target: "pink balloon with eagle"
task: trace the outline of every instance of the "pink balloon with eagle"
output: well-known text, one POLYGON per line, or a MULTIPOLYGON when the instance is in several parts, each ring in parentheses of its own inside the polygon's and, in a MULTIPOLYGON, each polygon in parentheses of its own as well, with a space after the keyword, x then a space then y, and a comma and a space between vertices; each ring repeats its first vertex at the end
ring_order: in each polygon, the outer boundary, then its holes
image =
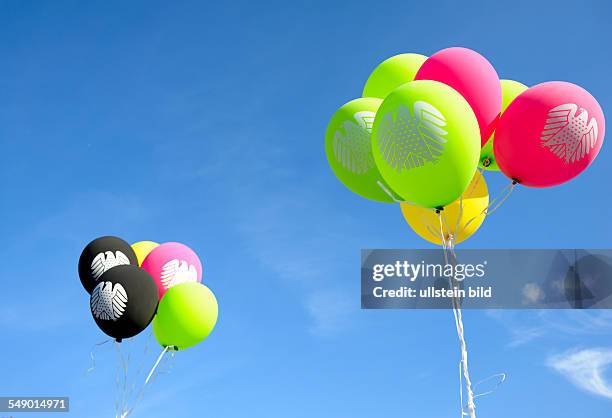
POLYGON ((571 180, 587 168, 597 156, 603 143, 605 131, 605 120, 603 112, 595 98, 583 88, 567 82, 554 81, 542 83, 530 88, 515 98, 502 115, 495 132, 494 151, 498 165, 504 174, 522 185, 534 187, 545 187, 554 186, 571 180))
POLYGON ((186 245, 175 242, 168 242, 158 246, 151 251, 144 260, 141 267, 148 272, 153 278, 158 288, 158 295, 160 300, 166 291, 171 287, 184 282, 201 282, 202 276, 202 265, 200 260, 194 251, 186 245))

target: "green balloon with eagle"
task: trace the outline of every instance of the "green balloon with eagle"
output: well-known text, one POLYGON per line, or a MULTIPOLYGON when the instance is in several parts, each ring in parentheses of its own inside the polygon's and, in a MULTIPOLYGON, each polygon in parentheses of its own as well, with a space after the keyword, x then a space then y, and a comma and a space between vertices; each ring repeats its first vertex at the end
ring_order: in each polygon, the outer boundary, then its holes
POLYGON ((394 202, 395 197, 391 189, 386 183, 377 168, 372 154, 371 139, 371 128, 377 111, 382 102, 379 98, 359 98, 346 103, 335 112, 328 125, 325 138, 325 148, 328 161, 336 177, 351 191, 363 197, 376 201, 390 203, 394 202))
POLYGON ((427 208, 441 208, 459 198, 471 181, 477 168, 480 152, 480 130, 475 115, 467 101, 454 89, 440 82, 428 80, 417 80, 402 85, 389 94, 378 109, 372 131, 372 149, 374 160, 384 180, 403 200, 427 208))

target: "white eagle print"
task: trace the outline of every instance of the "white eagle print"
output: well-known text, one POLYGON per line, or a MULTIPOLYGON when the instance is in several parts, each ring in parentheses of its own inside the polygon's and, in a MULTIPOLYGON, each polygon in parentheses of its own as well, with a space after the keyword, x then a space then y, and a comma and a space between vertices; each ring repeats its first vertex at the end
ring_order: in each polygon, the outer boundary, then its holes
POLYGON ((383 118, 377 133, 377 141, 380 153, 385 161, 399 173, 403 169, 409 170, 420 167, 429 162, 435 163, 444 152, 444 144, 448 141, 445 137, 448 133, 444 128, 446 124, 446 117, 432 105, 423 101, 415 101, 412 111, 406 106, 400 105, 394 120, 392 112, 387 113, 383 118))
POLYGON ((580 160, 594 148, 598 138, 598 129, 597 122, 594 117, 589 120, 587 109, 579 108, 576 104, 568 103, 555 107, 548 112, 546 121, 541 134, 542 145, 546 147, 554 154, 567 163, 573 163, 580 160))
POLYGON ((189 282, 197 282, 197 271, 195 266, 183 260, 174 259, 165 263, 162 268, 161 279, 162 286, 167 289, 180 283, 189 282))
POLYGON ((120 283, 113 284, 112 282, 100 282, 93 290, 90 304, 91 306, 91 310, 95 318, 102 320, 109 320, 116 321, 122 316, 127 306, 128 298, 126 291, 120 283))
POLYGON ((364 174, 375 165, 371 150, 371 141, 370 137, 373 123, 375 118, 375 112, 367 111, 356 112, 353 116, 355 121, 348 120, 343 122, 338 130, 336 130, 333 141, 333 149, 334 155, 344 168, 350 171, 354 174, 364 174))
POLYGON ((114 253, 111 251, 107 251, 97 254, 94 258, 91 264, 91 272, 95 280, 98 280, 102 274, 110 269, 119 265, 129 265, 130 262, 127 256, 121 251, 117 251, 114 253))

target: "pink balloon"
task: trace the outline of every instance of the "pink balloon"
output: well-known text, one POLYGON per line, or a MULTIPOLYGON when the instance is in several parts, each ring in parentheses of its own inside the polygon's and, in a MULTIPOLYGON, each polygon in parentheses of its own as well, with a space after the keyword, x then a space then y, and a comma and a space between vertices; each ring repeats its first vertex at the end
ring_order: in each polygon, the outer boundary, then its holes
POLYGON ((563 183, 575 177, 588 167, 598 154, 603 142, 605 130, 605 121, 602 109, 592 95, 579 86, 566 82, 554 81, 540 84, 528 89, 516 98, 505 111, 499 122, 495 133, 494 152, 498 164, 502 172, 519 183, 530 187, 548 187, 563 183))
POLYGON ((499 77, 494 68, 483 56, 472 50, 460 47, 452 47, 440 51, 434 54, 424 62, 415 76, 415 80, 432 80, 441 82, 453 88, 463 96, 472 108, 479 124, 481 135, 481 147, 487 142, 494 130, 502 108, 502 95, 499 77))
POLYGON ((180 283, 187 282, 200 282, 202 278, 202 265, 198 257, 195 252, 185 245, 174 242, 170 242, 159 245, 150 252, 144 260, 141 267, 149 273, 155 281, 158 289, 159 300, 169 288, 180 283))

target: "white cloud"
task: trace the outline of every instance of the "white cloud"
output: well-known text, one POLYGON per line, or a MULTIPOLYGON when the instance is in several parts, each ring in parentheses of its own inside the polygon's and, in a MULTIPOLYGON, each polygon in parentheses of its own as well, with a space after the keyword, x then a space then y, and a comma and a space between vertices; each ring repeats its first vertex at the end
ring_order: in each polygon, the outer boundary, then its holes
POLYGON ((488 312, 489 317, 499 321, 509 331, 511 338, 509 345, 513 347, 519 346, 541 337, 549 335, 562 336, 597 335, 604 335, 612 332, 612 312, 604 310, 524 310, 510 311, 492 310, 488 312))
POLYGON ((524 285, 522 290, 523 298, 523 304, 527 305, 536 303, 540 301, 544 298, 544 294, 541 288, 538 284, 534 283, 528 283, 524 285))
POLYGON ((605 373, 612 363, 612 349, 608 348, 593 348, 567 352, 552 356, 548 358, 547 365, 564 376, 579 388, 593 394, 607 398, 612 400, 612 379, 606 380, 605 373))

